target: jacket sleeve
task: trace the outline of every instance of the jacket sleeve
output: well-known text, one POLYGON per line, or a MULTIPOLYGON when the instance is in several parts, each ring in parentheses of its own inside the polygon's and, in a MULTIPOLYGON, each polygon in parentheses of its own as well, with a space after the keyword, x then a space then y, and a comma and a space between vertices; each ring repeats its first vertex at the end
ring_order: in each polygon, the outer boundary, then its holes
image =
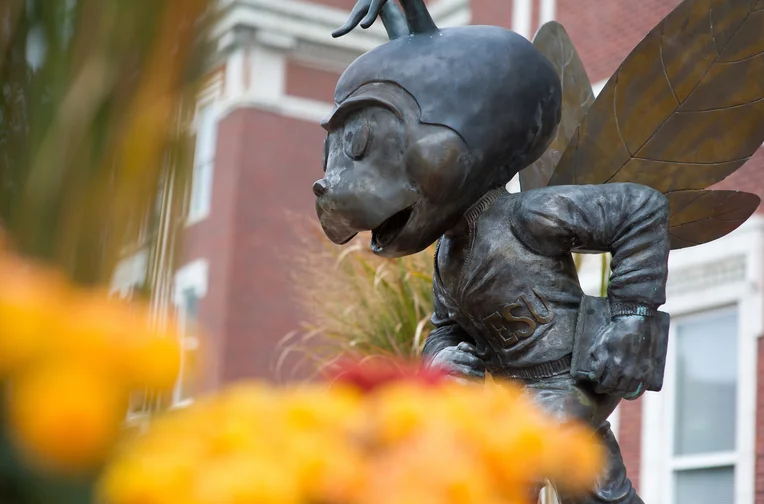
POLYGON ((422 352, 422 358, 426 361, 433 358, 440 351, 448 347, 455 346, 462 342, 468 342, 474 344, 473 338, 469 336, 465 330, 450 318, 447 309, 444 304, 442 288, 436 278, 433 283, 434 297, 434 311, 431 318, 434 328, 430 333, 424 345, 422 352))
POLYGON ((529 248, 540 255, 555 256, 572 252, 611 252, 612 258, 608 295, 612 316, 635 314, 649 315, 665 302, 668 256, 670 248, 668 230, 669 208, 667 197, 652 188, 633 183, 611 183, 613 184, 547 187, 520 195, 510 217, 513 233, 529 248))

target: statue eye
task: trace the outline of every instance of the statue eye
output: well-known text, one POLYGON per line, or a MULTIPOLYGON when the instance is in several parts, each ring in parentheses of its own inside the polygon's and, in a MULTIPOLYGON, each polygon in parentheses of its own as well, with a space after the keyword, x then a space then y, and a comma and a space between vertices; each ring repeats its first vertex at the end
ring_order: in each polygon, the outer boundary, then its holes
POLYGON ((323 171, 326 172, 328 160, 329 150, 329 141, 328 137, 324 139, 323 146, 323 171))
POLYGON ((357 129, 348 131, 345 137, 345 151, 347 155, 353 159, 358 160, 362 158, 366 153, 371 139, 370 128, 367 122, 364 121, 357 129))

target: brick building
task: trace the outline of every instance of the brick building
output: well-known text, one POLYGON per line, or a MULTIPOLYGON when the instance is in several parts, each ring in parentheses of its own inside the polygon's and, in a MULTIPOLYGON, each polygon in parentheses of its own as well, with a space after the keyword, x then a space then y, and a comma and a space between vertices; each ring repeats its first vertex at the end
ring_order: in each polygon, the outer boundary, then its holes
MULTIPOLYGON (((300 320, 291 298, 294 287, 282 258, 285 250, 297 242, 285 213, 314 214, 311 184, 320 176, 323 133, 317 122, 331 109, 334 85, 341 71, 358 55, 387 40, 381 23, 334 40, 329 33, 343 24, 355 0, 221 0, 223 13, 215 32, 218 43, 217 60, 199 104, 194 125, 197 137, 194 181, 189 200, 184 261, 176 276, 174 300, 184 315, 198 318, 211 337, 206 351, 211 371, 201 388, 207 389, 237 378, 270 376, 274 345, 300 320)), ((730 236, 703 246, 671 254, 668 310, 672 315, 672 342, 664 391, 621 406, 613 419, 632 478, 647 504, 764 504, 764 386, 761 314, 764 307, 764 219, 757 215, 730 236)), ((440 26, 463 24, 499 24, 528 37, 546 20, 556 19, 565 26, 578 49, 597 91, 631 50, 679 1, 673 0, 429 0, 432 15, 440 26)), ((721 185, 764 194, 764 151, 721 185)), ((598 275, 594 264, 581 275, 585 289, 596 290, 598 275)), ((189 393, 179 390, 180 401, 189 393)))

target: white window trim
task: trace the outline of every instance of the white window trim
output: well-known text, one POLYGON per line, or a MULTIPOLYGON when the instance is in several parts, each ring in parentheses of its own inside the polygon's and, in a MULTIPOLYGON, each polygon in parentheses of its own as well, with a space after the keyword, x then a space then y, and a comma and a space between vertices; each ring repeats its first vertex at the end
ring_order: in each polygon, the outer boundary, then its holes
MULTIPOLYGON (((175 275, 173 298, 173 303, 180 316, 180 320, 185 320, 182 313, 184 300, 182 295, 189 290, 193 290, 201 301, 206 296, 208 288, 208 280, 209 267, 207 259, 199 259, 184 266, 177 271, 175 275)), ((171 408, 179 408, 187 406, 193 403, 192 397, 180 400, 181 388, 181 382, 180 378, 172 393, 172 399, 173 403, 171 408)), ((184 327, 180 327, 181 334, 183 339, 181 343, 184 347, 188 344, 193 345, 198 345, 199 343, 195 337, 187 337, 183 336, 184 327)), ((181 361, 181 366, 180 375, 182 375, 183 369, 183 364, 181 361)))
POLYGON ((642 447, 640 483, 640 494, 644 501, 654 504, 672 504, 672 470, 680 468, 701 467, 735 464, 735 500, 732 504, 749 504, 754 501, 755 490, 756 408, 758 340, 763 330, 761 309, 764 305, 762 269, 762 251, 764 247, 764 220, 756 214, 739 229, 722 239, 700 246, 672 252, 669 263, 671 282, 672 272, 680 272, 685 268, 695 268, 744 255, 746 262, 744 278, 727 284, 672 295, 662 309, 675 317, 733 306, 738 306, 738 389, 736 437, 736 448, 734 452, 677 459, 671 457, 669 451, 673 434, 672 380, 671 371, 667 372, 665 390, 659 394, 646 393, 643 400, 642 447))
POLYGON ((116 295, 123 299, 127 299, 135 288, 141 285, 146 281, 148 272, 148 250, 142 249, 135 253, 122 259, 115 266, 110 284, 109 294, 113 296, 116 295))
POLYGON ((209 216, 211 209, 213 196, 214 178, 215 168, 217 153, 217 136, 221 114, 220 105, 215 101, 216 95, 210 93, 202 97, 197 103, 193 121, 190 128, 192 134, 197 134, 199 130, 200 111, 208 106, 215 126, 215 145, 213 148, 212 158, 208 161, 203 169, 209 171, 208 176, 203 177, 210 186, 208 190, 208 196, 202 203, 201 207, 196 208, 192 207, 193 197, 195 190, 195 184, 199 183, 197 176, 198 161, 196 158, 196 147, 199 142, 198 136, 196 137, 191 181, 191 186, 189 189, 186 221, 186 225, 190 226, 199 222, 205 219, 209 216))
POLYGON ((512 6, 512 17, 511 30, 524 37, 530 39, 534 35, 531 33, 532 23, 533 0, 514 0, 512 6))

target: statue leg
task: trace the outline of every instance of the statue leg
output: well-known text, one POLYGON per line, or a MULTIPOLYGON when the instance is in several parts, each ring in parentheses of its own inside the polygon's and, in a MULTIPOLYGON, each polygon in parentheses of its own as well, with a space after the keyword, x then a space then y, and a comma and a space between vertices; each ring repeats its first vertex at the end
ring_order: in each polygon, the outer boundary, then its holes
POLYGON ((606 469, 598 479, 596 487, 587 495, 573 497, 560 495, 561 504, 644 504, 637 494, 626 474, 626 469, 617 442, 607 419, 620 401, 618 397, 595 394, 588 383, 577 381, 568 374, 526 383, 528 392, 532 394, 537 403, 553 415, 561 419, 576 418, 589 424, 595 429, 607 452, 608 458, 606 469))

